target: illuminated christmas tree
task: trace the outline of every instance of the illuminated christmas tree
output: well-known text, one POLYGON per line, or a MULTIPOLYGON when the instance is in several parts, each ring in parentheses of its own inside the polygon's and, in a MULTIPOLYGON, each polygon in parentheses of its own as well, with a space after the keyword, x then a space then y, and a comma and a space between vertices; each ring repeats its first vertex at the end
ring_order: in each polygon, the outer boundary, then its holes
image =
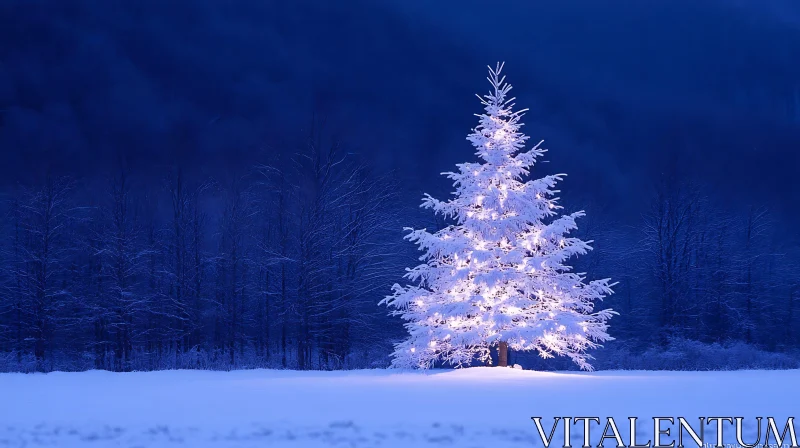
POLYGON ((553 175, 528 181, 530 168, 546 150, 540 148, 541 142, 529 150, 524 150, 528 137, 520 132, 523 110, 513 112, 514 98, 507 97, 511 87, 501 75, 502 65, 490 70, 491 91, 481 99, 485 112, 479 116, 479 124, 468 137, 481 162, 458 164, 458 172, 444 174, 454 181, 455 197, 444 202, 427 195, 421 204, 455 223, 435 233, 411 229, 406 238, 419 245, 424 263, 408 271, 405 277, 415 284, 393 286, 393 293, 381 302, 394 308, 393 314, 403 317, 411 337, 395 347, 393 366, 429 368, 438 360, 458 366, 467 365, 474 360, 489 361, 491 347, 497 347, 501 366, 507 364, 507 348, 522 351, 537 350, 542 357, 568 356, 583 369, 592 370, 587 351, 612 338, 607 333, 607 322, 615 313, 609 309, 595 312, 595 302, 612 293, 608 279, 586 282, 584 274, 574 273, 567 263, 573 256, 584 254, 591 249, 587 242, 567 235, 577 228, 575 221, 583 212, 561 215, 554 187, 565 175, 553 175))

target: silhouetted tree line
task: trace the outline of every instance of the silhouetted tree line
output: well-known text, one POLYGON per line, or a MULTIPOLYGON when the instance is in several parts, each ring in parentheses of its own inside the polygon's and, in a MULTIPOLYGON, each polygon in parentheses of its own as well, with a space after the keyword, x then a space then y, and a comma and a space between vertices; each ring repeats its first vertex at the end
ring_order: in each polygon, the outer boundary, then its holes
MULTIPOLYGON (((119 371, 177 368, 222 369, 256 367, 330 369, 387 366, 392 344, 404 336, 401 323, 376 304, 416 259, 413 247, 401 238, 403 225, 438 227, 448 224, 441 220, 416 225, 422 214, 405 207, 419 199, 400 198, 392 178, 375 173, 355 155, 315 135, 297 152, 224 179, 208 178, 175 165, 164 168, 159 181, 127 171, 123 162, 109 174, 92 180, 53 176, 7 191, 0 249, 0 370, 44 371, 100 368, 119 371)), ((595 250, 577 261, 577 268, 619 282, 607 303, 621 314, 610 322, 613 341, 595 353, 598 368, 708 368, 796 366, 800 344, 800 252, 796 243, 786 237, 766 207, 737 204, 728 208, 712 198, 713 187, 673 173, 656 184, 647 212, 633 225, 617 222, 614 215, 590 200, 580 237, 594 241, 595 250), (782 358, 762 356, 782 352, 782 358)), ((511 353, 511 361, 537 368, 571 368, 558 360, 542 363, 529 356, 511 353)))
POLYGON ((595 353, 600 368, 641 368, 710 369, 776 367, 800 367, 800 320, 797 315, 800 304, 800 245, 785 231, 766 205, 739 203, 727 206, 715 198, 713 185, 669 171, 655 183, 648 208, 634 226, 618 222, 598 208, 594 216, 589 212, 585 236, 595 240, 595 251, 580 262, 588 271, 610 276, 619 283, 608 303, 621 314, 612 320, 611 334, 618 339, 595 353))
POLYGON ((225 180, 205 179, 187 173, 178 165, 168 169, 158 186, 138 179, 122 165, 106 179, 92 184, 54 175, 35 185, 21 186, 8 195, 2 230, 2 271, 0 295, 0 368, 15 370, 102 369, 125 371, 136 369, 266 367, 313 369, 366 367, 382 362, 391 344, 387 336, 400 326, 389 321, 376 303, 402 272, 398 250, 402 226, 396 221, 397 201, 392 180, 371 172, 355 155, 345 152, 338 144, 322 145, 319 137, 294 156, 257 167, 239 177, 225 180))

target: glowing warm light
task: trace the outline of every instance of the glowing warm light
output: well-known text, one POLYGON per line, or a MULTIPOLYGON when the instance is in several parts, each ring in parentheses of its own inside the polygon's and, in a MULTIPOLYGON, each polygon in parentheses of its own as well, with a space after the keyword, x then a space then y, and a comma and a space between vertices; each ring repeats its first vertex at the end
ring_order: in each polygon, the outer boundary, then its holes
POLYGON ((408 343, 420 344, 420 354, 416 355, 414 346, 395 354, 398 365, 431 368, 437 360, 457 364, 476 356, 485 357, 487 345, 502 338, 515 350, 538 350, 543 359, 567 354, 582 368, 591 369, 585 351, 606 339, 604 322, 608 313, 593 313, 589 302, 604 297, 606 280, 598 280, 598 286, 584 283, 584 274, 572 272, 567 259, 572 251, 581 252, 584 242, 570 231, 574 229, 569 214, 558 220, 562 208, 558 190, 553 188, 560 176, 550 176, 537 180, 528 180, 534 160, 544 151, 535 147, 524 153, 527 137, 519 131, 519 114, 511 111, 513 101, 505 98, 506 89, 497 74, 500 64, 490 77, 495 93, 487 96, 484 104, 486 113, 480 115, 480 125, 468 136, 482 162, 458 164, 456 173, 443 173, 455 183, 455 199, 440 201, 426 195, 422 205, 452 220, 437 231, 415 230, 407 237, 423 251, 422 265, 408 269, 406 276, 414 285, 396 286, 394 295, 381 302, 395 306, 405 321, 410 337, 401 347, 408 347, 408 343), (571 238, 568 252, 566 238, 571 238))

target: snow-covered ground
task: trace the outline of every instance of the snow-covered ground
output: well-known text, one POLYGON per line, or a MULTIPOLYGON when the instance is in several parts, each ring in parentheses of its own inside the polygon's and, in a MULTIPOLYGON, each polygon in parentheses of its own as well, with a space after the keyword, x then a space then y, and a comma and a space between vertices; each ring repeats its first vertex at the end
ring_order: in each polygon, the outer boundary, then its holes
MULTIPOLYGON (((0 447, 216 447, 372 447, 541 447, 531 416, 612 416, 625 425, 629 416, 641 417, 649 423, 654 416, 683 416, 694 421, 700 416, 788 417, 794 413, 800 396, 800 371, 547 373, 494 368, 476 368, 457 371, 409 372, 379 371, 330 372, 248 371, 225 372, 177 371, 142 373, 104 373, 0 374, 0 447)), ((580 446, 580 438, 573 435, 573 446, 580 446)), ((620 429, 627 442, 627 427, 620 429)), ((653 432, 648 426, 644 441, 653 432)))

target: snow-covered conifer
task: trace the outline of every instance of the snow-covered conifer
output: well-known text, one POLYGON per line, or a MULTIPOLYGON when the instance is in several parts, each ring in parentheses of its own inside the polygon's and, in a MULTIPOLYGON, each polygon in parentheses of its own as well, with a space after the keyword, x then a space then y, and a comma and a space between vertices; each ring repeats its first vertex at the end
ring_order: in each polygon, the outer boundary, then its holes
POLYGON ((395 346, 393 366, 430 368, 436 360, 459 366, 478 360, 488 361, 491 347, 498 346, 501 365, 505 365, 507 347, 517 351, 537 350, 542 357, 569 356, 581 369, 592 370, 587 349, 598 347, 598 343, 612 339, 607 333, 607 322, 615 313, 609 309, 595 312, 595 302, 612 293, 608 279, 586 282, 584 274, 573 272, 568 260, 591 249, 588 242, 569 236, 582 212, 561 215, 554 187, 564 175, 551 175, 530 181, 529 170, 545 151, 539 144, 526 151, 527 136, 520 132, 523 110, 513 112, 514 98, 507 97, 511 87, 501 75, 503 64, 498 64, 488 77, 492 90, 481 99, 485 112, 479 115, 479 124, 467 138, 475 147, 479 162, 457 164, 458 171, 444 174, 454 181, 455 197, 444 202, 426 194, 422 204, 454 222, 436 233, 410 229, 406 239, 416 243, 424 254, 420 265, 407 271, 405 276, 413 285, 394 285, 392 294, 381 302, 394 308, 393 314, 402 316, 411 337, 395 346))

